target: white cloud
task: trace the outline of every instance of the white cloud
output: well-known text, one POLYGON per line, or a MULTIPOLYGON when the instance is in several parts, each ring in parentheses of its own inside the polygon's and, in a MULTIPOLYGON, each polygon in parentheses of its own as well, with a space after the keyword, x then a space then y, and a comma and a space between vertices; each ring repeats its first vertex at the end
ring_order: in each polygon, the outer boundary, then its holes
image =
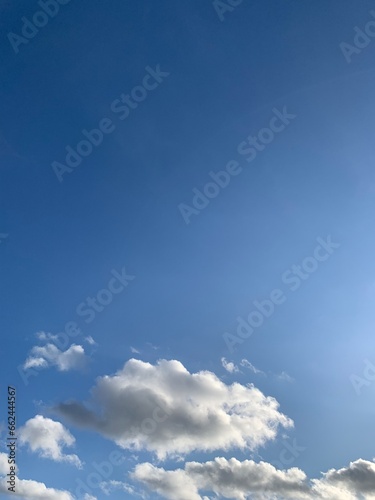
POLYGON ((149 463, 145 463, 137 465, 133 474, 133 478, 145 484, 150 490, 159 494, 168 499, 175 500, 201 500, 201 497, 198 493, 197 487, 185 471, 180 469, 173 471, 165 471, 164 469, 155 467, 149 463))
POLYGON ((200 491, 210 491, 222 497, 240 500, 244 500, 248 498, 263 500, 295 500, 299 499, 304 500, 357 500, 361 498, 368 500, 375 498, 375 464, 361 459, 351 463, 348 467, 338 470, 331 469, 320 479, 308 480, 305 473, 297 468, 282 471, 265 462, 256 463, 250 459, 241 462, 236 459, 215 458, 215 460, 203 463, 189 462, 185 464, 185 468, 171 471, 156 467, 148 463, 138 464, 131 476, 145 485, 151 490, 170 500, 202 500, 200 491), (187 492, 185 497, 181 492, 187 492))
POLYGON ((294 382, 294 380, 289 374, 284 371, 277 376, 278 379, 289 382, 294 382))
POLYGON ((89 344, 92 345, 98 345, 96 341, 94 340, 92 336, 88 336, 83 339, 89 344))
POLYGON ((0 477, 1 475, 5 475, 9 472, 8 457, 5 453, 1 453, 0 451, 0 477))
POLYGON ((16 493, 9 492, 6 474, 9 473, 8 456, 4 453, 0 453, 0 474, 6 477, 0 477, 0 493, 7 495, 10 498, 21 498, 27 500, 74 500, 73 497, 69 492, 46 487, 44 483, 37 482, 32 480, 27 480, 16 478, 16 493))
POLYGON ((40 415, 36 415, 35 417, 27 421, 24 426, 19 429, 18 433, 20 444, 28 445, 31 452, 39 452, 40 456, 44 458, 48 458, 58 462, 66 462, 74 465, 80 469, 83 465, 76 454, 66 455, 62 452, 64 447, 72 447, 75 443, 75 439, 71 433, 60 423, 44 417, 40 415))
POLYGON ((9 495, 9 498, 21 498, 27 500, 73 500, 72 496, 69 492, 52 488, 49 488, 43 483, 31 480, 24 480, 16 478, 16 495, 8 492, 8 485, 5 478, 0 479, 0 493, 4 493, 9 495))
POLYGON ((246 359, 245 358, 241 360, 240 365, 243 367, 245 367, 252 371, 253 373, 258 374, 264 374, 264 372, 263 371, 258 369, 250 362, 246 359))
POLYGON ((345 467, 338 470, 331 469, 323 475, 323 479, 319 480, 313 480, 313 490, 323 498, 331 500, 356 500, 360 495, 364 496, 365 500, 375 499, 375 463, 361 459, 350 463, 348 467, 345 467))
POLYGON ((49 343, 44 346, 34 346, 24 364, 24 369, 35 368, 46 368, 52 366, 56 366, 59 371, 66 371, 74 369, 81 369, 87 364, 87 358, 84 349, 81 345, 72 344, 66 351, 62 351, 53 344, 49 343))
POLYGON ((137 493, 133 487, 129 484, 127 483, 115 480, 110 480, 112 481, 105 481, 101 482, 99 486, 100 486, 101 490, 107 495, 109 495, 114 491, 122 491, 130 494, 134 497, 135 496, 141 496, 142 498, 142 494, 137 493))
POLYGON ((226 371, 227 371, 230 373, 239 372, 239 370, 237 366, 232 362, 228 362, 225 357, 222 357, 221 360, 222 365, 226 371))
POLYGON ((130 347, 131 352, 136 354, 140 354, 140 351, 135 348, 131 346, 130 347))
POLYGON ((161 347, 160 346, 156 346, 149 342, 145 343, 151 348, 155 350, 157 350, 161 347))
POLYGON ((94 412, 85 405, 74 401, 60 404, 56 410, 74 423, 84 428, 90 428, 113 440, 121 447, 133 449, 144 449, 155 452, 160 459, 170 455, 183 454, 196 450, 228 450, 235 447, 243 449, 253 450, 275 438, 279 427, 291 427, 294 423, 279 411, 279 405, 274 398, 266 396, 251 384, 245 386, 238 383, 226 385, 213 372, 205 371, 191 374, 178 360, 159 360, 155 366, 132 358, 115 375, 100 377, 92 391, 92 400, 98 413, 94 412))
POLYGON ((42 331, 36 333, 36 337, 41 341, 46 341, 53 337, 53 335, 51 334, 47 334, 46 332, 42 331))
MULTIPOLYGON (((267 375, 265 373, 265 372, 257 368, 249 361, 245 358, 243 358, 240 363, 240 366, 248 369, 254 373, 255 374, 267 375)), ((289 374, 284 371, 282 371, 282 372, 276 375, 271 373, 269 374, 271 375, 279 380, 281 380, 289 382, 294 382, 294 380, 289 374)))

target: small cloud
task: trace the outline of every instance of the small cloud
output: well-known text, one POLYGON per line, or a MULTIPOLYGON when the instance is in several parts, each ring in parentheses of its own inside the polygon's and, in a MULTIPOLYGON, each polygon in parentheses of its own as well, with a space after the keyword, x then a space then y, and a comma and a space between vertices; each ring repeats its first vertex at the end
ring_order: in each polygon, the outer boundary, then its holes
POLYGON ((117 490, 120 491, 128 493, 134 496, 138 495, 137 494, 135 490, 132 486, 127 483, 115 480, 112 480, 108 481, 104 481, 99 484, 100 489, 102 490, 105 495, 110 495, 112 492, 117 490))
POLYGON ((87 343, 91 345, 96 345, 94 346, 98 345, 96 341, 94 340, 92 336, 88 336, 83 339, 87 342, 87 343))
POLYGON ((46 368, 48 365, 48 363, 44 358, 40 357, 36 357, 30 356, 25 362, 24 367, 25 369, 34 368, 46 368))
POLYGON ((140 351, 135 348, 131 346, 130 345, 130 349, 132 353, 140 354, 140 351))
POLYGON ((64 447, 72 447, 75 443, 75 438, 61 423, 48 418, 45 418, 41 415, 37 415, 33 418, 28 420, 24 426, 19 429, 19 434, 20 444, 27 445, 32 452, 39 452, 41 457, 50 459, 57 462, 66 462, 74 465, 79 468, 82 468, 82 463, 76 454, 66 455, 62 452, 64 447))
POLYGON ((221 360, 222 365, 227 372, 232 373, 239 372, 239 370, 237 366, 232 362, 228 362, 225 357, 222 357, 221 360))
POLYGON ((159 346, 156 346, 149 342, 145 343, 148 345, 153 349, 156 350, 160 349, 159 348, 159 346))
POLYGON ((255 374, 260 374, 265 375, 265 372, 256 368, 253 364, 246 359, 245 358, 241 360, 240 365, 243 367, 245 367, 252 371, 255 374))
POLYGON ((40 331, 35 334, 35 335, 38 340, 42 341, 46 341, 53 335, 51 334, 47 334, 43 331, 40 331))
POLYGON ((83 369, 87 363, 87 359, 84 349, 81 345, 72 344, 66 351, 62 351, 53 344, 49 343, 44 346, 35 346, 31 349, 29 357, 26 360, 24 364, 24 369, 37 368, 43 369, 52 366, 56 366, 59 371, 68 371, 74 369, 83 369))
POLYGON ((290 382, 290 383, 295 381, 294 378, 289 375, 284 371, 277 375, 277 379, 285 381, 290 382))

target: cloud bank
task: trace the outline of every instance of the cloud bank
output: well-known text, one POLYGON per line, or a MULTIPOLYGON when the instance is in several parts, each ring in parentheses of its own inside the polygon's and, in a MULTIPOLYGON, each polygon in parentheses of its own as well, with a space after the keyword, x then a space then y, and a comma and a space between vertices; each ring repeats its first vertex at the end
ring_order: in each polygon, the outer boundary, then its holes
POLYGON ((333 469, 324 474, 321 479, 308 480, 305 473, 296 467, 288 470, 277 470, 271 465, 264 462, 256 463, 250 459, 241 462, 234 458, 228 459, 218 457, 205 463, 191 462, 186 463, 184 468, 171 471, 156 467, 149 463, 138 464, 131 477, 141 482, 152 491, 170 500, 203 500, 208 497, 200 496, 200 491, 208 491, 222 498, 241 500, 251 499, 256 500, 355 500, 363 499, 368 500, 375 498, 375 463, 360 459, 351 463, 348 467, 337 470, 333 469))

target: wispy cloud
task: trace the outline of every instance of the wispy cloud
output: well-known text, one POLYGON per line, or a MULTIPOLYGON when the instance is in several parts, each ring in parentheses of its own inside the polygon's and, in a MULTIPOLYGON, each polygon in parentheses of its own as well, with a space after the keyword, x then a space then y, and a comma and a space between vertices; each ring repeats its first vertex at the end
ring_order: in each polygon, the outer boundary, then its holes
POLYGON ((230 373, 234 373, 239 372, 239 369, 237 365, 236 365, 232 362, 228 362, 225 357, 222 357, 221 360, 222 365, 226 371, 227 371, 230 373))
MULTIPOLYGON (((41 369, 45 369, 54 366, 60 371, 79 370, 86 367, 89 359, 85 352, 84 347, 80 345, 73 344, 65 351, 59 349, 53 342, 58 336, 41 331, 36 334, 37 339, 42 342, 48 342, 43 346, 34 346, 31 350, 23 366, 25 370, 34 368, 41 369)), ((91 345, 96 345, 95 341, 90 337, 86 337, 86 341, 91 345)))
POLYGON ((246 368, 253 372, 255 374, 260 374, 265 375, 265 372, 256 368, 251 362, 244 358, 244 359, 241 360, 240 365, 241 366, 246 368))
POLYGON ((88 336, 83 339, 90 345, 94 346, 98 345, 96 341, 94 340, 92 336, 88 336))
POLYGON ((289 375, 289 374, 284 371, 281 372, 281 373, 277 375, 277 378, 280 380, 286 381, 292 383, 290 382, 294 382, 294 378, 289 375))
POLYGON ((44 346, 34 346, 24 364, 24 369, 35 368, 47 368, 55 365, 59 371, 67 371, 76 369, 82 369, 86 366, 87 358, 84 349, 81 345, 72 344, 66 351, 62 351, 53 344, 48 343, 44 346))

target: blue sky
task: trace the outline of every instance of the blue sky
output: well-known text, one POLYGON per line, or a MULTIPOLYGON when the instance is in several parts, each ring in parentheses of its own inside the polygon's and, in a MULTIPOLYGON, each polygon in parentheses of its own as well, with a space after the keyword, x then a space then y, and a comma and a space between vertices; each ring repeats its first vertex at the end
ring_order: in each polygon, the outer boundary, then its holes
MULTIPOLYGON (((190 461, 205 464, 219 457, 268 462, 278 468, 298 467, 310 481, 331 469, 344 470, 338 481, 328 476, 306 494, 318 498, 369 498, 375 491, 373 428, 375 386, 374 315, 375 279, 373 224, 375 183, 373 91, 375 40, 358 36, 374 18, 372 1, 244 1, 137 2, 85 0, 58 5, 58 13, 23 43, 10 42, 9 32, 21 37, 25 18, 30 21, 41 8, 35 1, 1 1, 1 112, 0 125, 1 188, 0 263, 2 270, 2 325, 0 419, 3 423, 0 452, 7 453, 7 385, 17 387, 17 425, 23 442, 18 448, 19 481, 29 479, 60 491, 33 495, 19 482, 19 498, 76 499, 77 478, 85 482, 95 462, 107 461, 113 449, 121 452, 125 460, 89 494, 96 498, 172 498, 186 486, 186 498, 259 498, 250 489, 226 497, 225 485, 198 487, 198 477, 183 467, 190 461), (250 383, 280 405, 266 425, 278 427, 275 436, 237 429, 246 443, 242 449, 230 436, 214 448, 204 428, 193 446, 171 444, 188 440, 194 414, 186 414, 186 429, 178 436, 177 399, 190 402, 190 374, 175 393, 181 365, 190 373, 212 372, 223 385, 222 406, 233 404, 232 383, 240 383, 246 394, 250 383), (158 422, 152 435, 137 435, 137 452, 123 442, 129 420, 148 416, 153 395, 164 395, 171 405, 170 427, 158 422), (225 334, 237 335, 238 317, 246 319, 257 301, 267 300, 276 288, 286 297, 252 334, 230 349, 225 334), (115 397, 124 401, 123 429, 113 422, 114 402, 99 389, 92 402, 90 392, 101 376, 116 386, 115 372, 131 388, 115 397), (335 245, 306 277, 295 292, 282 275, 306 261, 329 236, 335 245), (75 150, 88 133, 102 127, 90 152, 74 168, 67 163, 67 145, 75 150), (81 332, 59 347, 54 336, 74 321, 81 332), (366 468, 372 489, 366 493, 352 478, 355 468, 366 468), (302 449, 290 463, 282 463, 280 455, 293 438, 302 449), (184 481, 165 488, 169 470, 184 469, 184 481), (214 173, 224 179, 212 198, 203 195, 214 173), (51 441, 35 443, 47 425, 51 441), (155 372, 149 382, 143 380, 146 365, 155 372), (294 421, 294 427, 283 427, 281 414, 294 421), (81 422, 77 414, 85 408, 93 413, 81 422), (87 305, 98 294, 106 305, 87 305), (74 446, 59 447, 69 436, 76 440, 74 446), (93 416, 106 414, 107 424, 98 424, 93 416), (157 488, 149 477, 159 473, 157 488), (137 409, 128 409, 137 394, 137 409), (63 457, 74 454, 82 464, 63 457), (76 310, 94 310, 85 316, 76 310), (259 139, 249 146, 248 137, 259 139)), ((201 390, 214 381, 207 375, 197 376, 201 390)), ((200 394, 195 407, 210 412, 200 394)), ((273 498, 290 498, 280 489, 273 498)))

